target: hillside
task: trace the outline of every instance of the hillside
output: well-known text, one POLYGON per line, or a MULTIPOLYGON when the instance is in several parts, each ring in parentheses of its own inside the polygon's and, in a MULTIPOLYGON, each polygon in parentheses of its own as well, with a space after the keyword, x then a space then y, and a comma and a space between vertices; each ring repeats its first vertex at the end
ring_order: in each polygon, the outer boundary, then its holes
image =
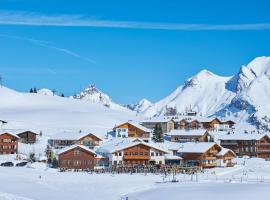
POLYGON ((46 136, 61 130, 86 130, 93 131, 102 137, 106 134, 106 131, 112 128, 115 124, 126 120, 135 118, 134 112, 126 110, 120 110, 114 109, 104 106, 99 103, 79 100, 70 98, 65 98, 57 96, 29 93, 20 93, 10 89, 3 87, 0 90, 0 119, 8 121, 7 128, 18 128, 33 129, 38 131, 42 130, 46 136))
POLYGON ((147 117, 158 116, 166 114, 168 108, 174 108, 178 113, 182 113, 189 109, 196 111, 200 114, 206 116, 218 116, 232 119, 238 123, 239 128, 244 128, 249 125, 253 125, 254 127, 266 130, 270 130, 270 61, 270 57, 257 57, 246 66, 242 66, 238 74, 231 77, 224 77, 216 75, 206 70, 203 70, 196 75, 187 80, 184 84, 176 89, 173 93, 156 103, 141 111, 142 114, 147 117))

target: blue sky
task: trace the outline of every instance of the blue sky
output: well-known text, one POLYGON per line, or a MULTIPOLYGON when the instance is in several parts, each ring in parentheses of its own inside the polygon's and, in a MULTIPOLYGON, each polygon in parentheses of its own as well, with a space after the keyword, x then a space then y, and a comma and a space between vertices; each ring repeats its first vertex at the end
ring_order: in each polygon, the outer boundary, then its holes
POLYGON ((6 86, 22 91, 28 91, 30 87, 47 88, 55 89, 67 95, 72 95, 92 83, 107 93, 116 101, 120 103, 136 102, 142 98, 146 98, 152 101, 157 101, 166 96, 187 79, 205 68, 217 74, 229 76, 238 72, 241 65, 246 64, 256 56, 270 55, 270 4, 268 0, 218 1, 211 0, 201 1, 197 0, 183 1, 161 1, 155 0, 141 1, 100 1, 67 0, 63 1, 19 0, 0 0, 0 73, 6 86))

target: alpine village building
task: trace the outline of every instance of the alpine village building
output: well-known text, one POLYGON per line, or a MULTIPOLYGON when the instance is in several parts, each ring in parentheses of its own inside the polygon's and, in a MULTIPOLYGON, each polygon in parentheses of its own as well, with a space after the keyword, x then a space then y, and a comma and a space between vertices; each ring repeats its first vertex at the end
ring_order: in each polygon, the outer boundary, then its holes
POLYGON ((241 156, 246 156, 264 158, 269 158, 270 156, 270 138, 268 135, 264 134, 240 134, 236 135, 227 135, 221 138, 220 141, 221 146, 230 149, 238 156, 243 157, 241 156))
POLYGON ((17 135, 7 132, 3 132, 5 133, 0 134, 0 154, 17 154, 18 152, 18 145, 19 137, 17 135))
POLYGON ((198 143, 191 142, 187 143, 183 143, 181 147, 177 150, 177 154, 182 157, 186 166, 191 166, 198 167, 203 169, 207 168, 222 167, 230 167, 234 166, 233 159, 235 155, 231 150, 227 149, 223 149, 222 147, 215 143, 207 142, 200 142, 198 143))
POLYGON ((86 133, 80 131, 78 132, 60 132, 55 135, 49 140, 49 144, 54 148, 57 149, 67 147, 75 144, 82 145, 86 146, 90 148, 94 148, 95 146, 99 146, 99 142, 101 141, 101 138, 91 133, 86 132, 86 133))
POLYGON ((175 123, 171 118, 163 118, 159 119, 159 118, 157 119, 151 119, 142 121, 141 124, 142 125, 147 128, 150 129, 154 129, 158 124, 161 128, 163 133, 167 133, 174 129, 175 123))
POLYGON ((98 153, 109 158, 109 162, 110 166, 116 167, 119 166, 138 166, 142 165, 146 166, 151 165, 164 165, 165 163, 165 154, 168 154, 169 152, 161 148, 156 146, 153 144, 147 143, 140 140, 134 140, 136 141, 131 141, 129 142, 110 145, 110 144, 106 146, 106 145, 97 150, 98 153))
POLYGON ((118 125, 114 127, 115 136, 119 138, 139 138, 147 142, 150 140, 151 134, 150 136, 151 130, 143 126, 138 123, 136 123, 132 121, 129 121, 122 124, 118 125))
POLYGON ((168 135, 170 136, 171 140, 171 142, 211 142, 212 140, 211 136, 210 135, 207 130, 203 129, 191 130, 187 130, 184 129, 180 130, 172 130, 168 135))
POLYGON ((95 158, 97 155, 94 151, 82 145, 72 145, 72 146, 62 149, 58 152, 58 157, 60 170, 62 171, 69 170, 93 170, 95 166, 96 161, 95 158))

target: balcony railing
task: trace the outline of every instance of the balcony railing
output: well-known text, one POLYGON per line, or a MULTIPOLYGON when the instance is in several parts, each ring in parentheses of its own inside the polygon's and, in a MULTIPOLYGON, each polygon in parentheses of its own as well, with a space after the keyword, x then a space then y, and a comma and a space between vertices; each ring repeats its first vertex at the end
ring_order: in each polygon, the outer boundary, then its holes
POLYGON ((125 155, 124 158, 124 160, 150 160, 150 156, 136 155, 125 155))

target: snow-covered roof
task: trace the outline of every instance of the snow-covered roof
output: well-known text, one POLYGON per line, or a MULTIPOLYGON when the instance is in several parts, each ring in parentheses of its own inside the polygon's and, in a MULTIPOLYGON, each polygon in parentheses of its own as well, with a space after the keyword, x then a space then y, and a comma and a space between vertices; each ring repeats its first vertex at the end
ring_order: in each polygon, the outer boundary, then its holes
POLYGON ((142 123, 165 123, 170 121, 174 121, 170 118, 153 118, 151 119, 147 119, 140 122, 142 123))
POLYGON ((82 132, 78 131, 78 132, 69 131, 65 131, 63 132, 59 132, 51 137, 52 140, 78 140, 90 134, 99 139, 100 141, 101 139, 99 137, 91 133, 87 132, 82 132))
POLYGON ((95 155, 97 155, 96 152, 91 149, 90 149, 87 147, 82 145, 78 145, 77 144, 70 146, 62 149, 57 152, 58 154, 58 155, 66 152, 70 150, 74 149, 78 147, 95 155))
POLYGON ((103 152, 112 153, 123 150, 127 148, 129 148, 137 145, 142 144, 151 148, 156 149, 162 151, 166 153, 170 153, 169 152, 155 144, 156 143, 148 143, 141 141, 137 140, 123 139, 117 140, 119 139, 116 139, 112 140, 103 144, 102 144, 100 148, 98 148, 98 152, 103 152))
POLYGON ((29 129, 4 129, 3 131, 11 132, 12 133, 17 135, 28 131, 33 133, 37 135, 39 134, 34 131, 29 129))
POLYGON ((265 134, 259 134, 256 133, 252 134, 230 134, 224 135, 219 137, 219 140, 259 140, 265 136, 267 135, 269 138, 269 135, 265 134))
POLYGON ((173 136, 202 136, 206 134, 207 132, 208 131, 203 129, 189 130, 182 129, 180 130, 171 130, 168 134, 168 135, 173 136))
POLYGON ((182 157, 171 154, 165 154, 165 160, 182 160, 183 158, 182 157))
POLYGON ((4 132, 0 133, 0 135, 7 134, 8 134, 14 137, 19 138, 17 135, 11 132, 7 131, 2 131, 4 132))
POLYGON ((177 151, 180 153, 203 153, 210 149, 211 148, 215 145, 217 145, 216 143, 210 142, 200 142, 196 143, 192 142, 187 142, 189 143, 183 143, 181 148, 177 151))
POLYGON ((221 147, 221 151, 219 151, 217 155, 220 156, 224 156, 226 153, 231 152, 235 157, 236 155, 232 150, 222 147, 221 147))
POLYGON ((126 123, 127 123, 138 128, 139 129, 145 132, 151 132, 151 130, 147 128, 136 122, 132 121, 127 121, 129 122, 121 123, 122 124, 115 126, 118 127, 126 123))

